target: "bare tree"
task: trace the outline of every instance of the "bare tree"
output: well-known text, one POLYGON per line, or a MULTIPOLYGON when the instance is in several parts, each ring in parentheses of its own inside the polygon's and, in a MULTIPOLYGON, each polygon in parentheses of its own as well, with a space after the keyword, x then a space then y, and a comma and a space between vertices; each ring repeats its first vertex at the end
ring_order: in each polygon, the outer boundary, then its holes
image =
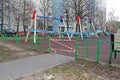
POLYGON ((12 13, 14 17, 15 23, 17 27, 17 32, 20 30, 18 29, 23 27, 21 27, 20 26, 21 21, 23 24, 23 26, 24 33, 26 33, 26 29, 27 29, 29 24, 30 24, 31 15, 34 8, 34 3, 30 0, 23 0, 25 1, 17 0, 11 0, 11 11, 14 13, 12 13))
POLYGON ((103 8, 96 7, 95 18, 95 23, 94 23, 96 27, 97 29, 97 27, 101 28, 102 31, 104 31, 104 27, 106 22, 106 17, 105 19, 106 15, 106 10, 107 9, 103 8))
MULTIPOLYGON (((64 4, 65 11, 66 9, 68 11, 68 15, 70 15, 65 17, 70 19, 66 19, 67 21, 67 25, 70 20, 70 22, 71 22, 75 21, 75 17, 78 16, 80 16, 81 19, 85 19, 81 21, 81 25, 86 19, 87 18, 88 18, 91 11, 90 6, 89 8, 90 5, 89 0, 64 0, 65 3, 64 4), (69 20, 69 21, 68 21, 68 20, 69 20)), ((78 27, 80 29, 80 26, 76 26, 76 32, 78 27)), ((81 30, 79 30, 79 31, 80 31, 81 30)))
POLYGON ((25 35, 26 33, 26 27, 25 23, 26 11, 26 0, 24 0, 23 5, 24 3, 23 8, 23 28, 25 35))
MULTIPOLYGON (((41 15, 46 16, 47 16, 47 9, 48 3, 47 5, 47 0, 39 0, 41 6, 39 6, 39 8, 41 15)), ((44 17, 43 20, 43 28, 41 29, 45 30, 47 25, 47 23, 46 25, 47 21, 44 17)))
POLYGON ((116 15, 115 17, 115 12, 113 8, 109 14, 108 21, 108 23, 109 27, 108 25, 109 30, 107 31, 111 32, 115 32, 115 31, 118 27, 117 28, 118 19, 119 19, 116 15))
POLYGON ((2 0, 1 6, 2 8, 2 12, 1 21, 2 19, 1 25, 2 23, 1 28, 1 33, 3 29, 3 25, 4 15, 3 10, 4 12, 3 8, 3 4, 4 0, 2 0))
POLYGON ((76 16, 81 16, 79 17, 84 18, 87 16, 87 18, 90 13, 91 12, 89 7, 90 5, 89 0, 64 0, 64 6, 66 11, 66 9, 69 10, 70 14, 71 16, 71 14, 74 15, 74 19, 76 16))
POLYGON ((24 3, 23 8, 23 28, 25 35, 26 33, 26 29, 28 29, 28 21, 30 20, 32 11, 33 10, 35 5, 33 3, 31 0, 24 0, 24 1, 23 5, 24 3))
POLYGON ((21 10, 21 1, 12 1, 11 3, 12 7, 11 5, 11 12, 13 12, 14 23, 17 28, 17 31, 16 32, 20 31, 19 30, 20 23, 22 14, 21 12, 20 14, 21 10), (15 4, 17 5, 12 5, 14 4, 15 4))

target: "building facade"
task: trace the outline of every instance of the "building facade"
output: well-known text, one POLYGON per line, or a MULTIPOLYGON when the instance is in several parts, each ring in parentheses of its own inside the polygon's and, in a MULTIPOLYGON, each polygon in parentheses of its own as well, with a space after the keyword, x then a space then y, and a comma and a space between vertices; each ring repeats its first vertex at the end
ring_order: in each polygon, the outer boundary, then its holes
POLYGON ((6 28, 10 28, 10 0, 1 0, 0 3, 0 25, 1 23, 0 30, 1 28, 2 26, 4 30, 5 27, 6 28))
MULTIPOLYGON (((59 17, 64 15, 64 11, 62 6, 63 4, 63 0, 53 0, 53 11, 52 9, 53 13, 53 18, 61 18, 59 17)), ((52 27, 53 25, 53 30, 56 31, 58 31, 58 27, 60 24, 60 20, 58 20, 54 19, 53 22, 52 27)))

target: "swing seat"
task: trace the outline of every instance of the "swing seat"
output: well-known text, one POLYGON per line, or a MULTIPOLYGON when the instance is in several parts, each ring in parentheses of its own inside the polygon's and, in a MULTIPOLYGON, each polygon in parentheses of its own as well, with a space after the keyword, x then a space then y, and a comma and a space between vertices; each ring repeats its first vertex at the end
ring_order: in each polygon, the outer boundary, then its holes
POLYGON ((95 33, 94 31, 91 31, 87 33, 92 36, 96 34, 95 33))

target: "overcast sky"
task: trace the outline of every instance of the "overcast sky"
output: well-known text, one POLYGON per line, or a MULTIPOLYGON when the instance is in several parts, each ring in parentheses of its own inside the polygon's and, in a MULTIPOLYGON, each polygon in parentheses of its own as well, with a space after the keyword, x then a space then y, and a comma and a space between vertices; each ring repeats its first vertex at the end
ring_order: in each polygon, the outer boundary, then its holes
POLYGON ((111 9, 115 10, 115 16, 119 17, 119 21, 120 19, 120 7, 119 9, 120 5, 120 0, 107 0, 107 14, 111 11, 113 10, 111 9))

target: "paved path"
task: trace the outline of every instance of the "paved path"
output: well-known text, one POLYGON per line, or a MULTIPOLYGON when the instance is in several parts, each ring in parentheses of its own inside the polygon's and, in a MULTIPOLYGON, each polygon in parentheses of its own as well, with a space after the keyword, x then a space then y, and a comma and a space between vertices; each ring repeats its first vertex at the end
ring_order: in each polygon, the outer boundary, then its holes
POLYGON ((0 80, 14 80, 14 79, 23 75, 29 74, 35 72, 39 70, 39 71, 44 70, 44 69, 53 67, 57 65, 65 63, 73 60, 73 58, 71 57, 61 55, 57 54, 42 54, 44 55, 35 56, 27 58, 17 60, 11 61, 0 63, 0 80))

